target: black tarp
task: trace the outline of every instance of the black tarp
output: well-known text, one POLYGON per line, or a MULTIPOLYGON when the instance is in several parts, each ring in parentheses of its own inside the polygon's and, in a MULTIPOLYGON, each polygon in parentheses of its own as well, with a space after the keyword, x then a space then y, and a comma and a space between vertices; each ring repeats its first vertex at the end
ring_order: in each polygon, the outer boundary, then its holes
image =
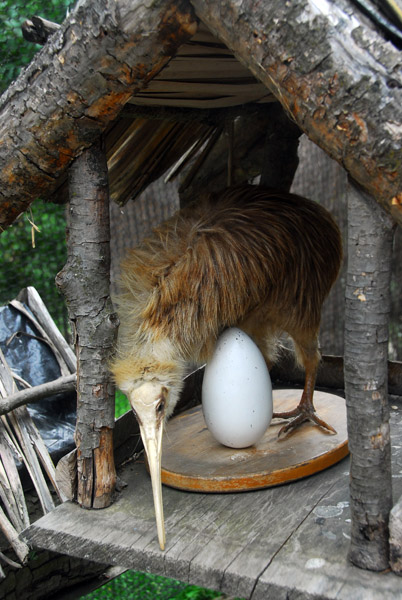
MULTIPOLYGON (((35 326, 26 316, 10 305, 0 307, 0 347, 10 368, 19 376, 33 386, 54 380, 61 376, 61 370, 51 348, 41 337, 35 326)), ((27 406, 28 410, 43 439, 46 446, 54 462, 74 448, 74 435, 76 416, 76 393, 54 395, 27 406)), ((23 390, 23 385, 17 383, 17 387, 23 390)), ((24 304, 25 309, 30 312, 29 308, 24 304)))

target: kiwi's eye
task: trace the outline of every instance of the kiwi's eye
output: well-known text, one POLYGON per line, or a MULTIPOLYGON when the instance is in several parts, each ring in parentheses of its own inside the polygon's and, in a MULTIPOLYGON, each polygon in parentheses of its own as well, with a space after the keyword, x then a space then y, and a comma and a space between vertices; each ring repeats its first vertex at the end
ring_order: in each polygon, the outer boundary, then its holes
POLYGON ((165 405, 165 401, 163 398, 159 403, 156 408, 157 413, 160 414, 164 411, 165 405))

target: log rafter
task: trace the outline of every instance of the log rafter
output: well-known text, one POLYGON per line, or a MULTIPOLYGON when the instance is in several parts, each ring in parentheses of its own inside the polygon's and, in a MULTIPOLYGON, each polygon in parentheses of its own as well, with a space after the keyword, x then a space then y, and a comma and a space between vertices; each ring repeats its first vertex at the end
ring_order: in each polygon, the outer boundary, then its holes
POLYGON ((0 227, 5 229, 37 196, 49 195, 58 178, 75 157, 97 140, 100 134, 117 115, 130 97, 144 86, 169 60, 179 46, 196 32, 197 25, 191 6, 184 0, 133 0, 81 0, 75 9, 0 99, 0 227))
POLYGON ((181 44, 190 39, 197 29, 192 4, 198 16, 273 93, 302 130, 331 156, 344 166, 351 176, 402 224, 402 97, 401 52, 384 41, 380 32, 346 0, 299 0, 289 3, 274 0, 258 4, 251 0, 223 0, 217 3, 212 0, 143 1, 82 0, 32 62, 0 99, 0 227, 5 228, 38 196, 49 196, 56 185, 56 181, 75 157, 92 144, 106 127, 118 114, 129 98, 144 87, 167 63, 181 44))
POLYGON ((334 2, 329 0, 286 2, 279 0, 257 3, 252 0, 191 0, 198 16, 214 34, 222 40, 234 53, 273 93, 304 132, 334 159, 344 166, 351 176, 402 224, 402 53, 385 41, 375 27, 346 0, 334 2))

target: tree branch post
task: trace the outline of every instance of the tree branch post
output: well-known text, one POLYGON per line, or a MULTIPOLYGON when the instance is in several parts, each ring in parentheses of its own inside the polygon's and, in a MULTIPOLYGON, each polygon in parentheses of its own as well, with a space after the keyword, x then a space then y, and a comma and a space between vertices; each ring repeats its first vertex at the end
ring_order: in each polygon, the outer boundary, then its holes
POLYGON ((379 571, 389 567, 388 522, 392 501, 391 456, 387 376, 388 336, 388 323, 390 307, 390 285, 392 246, 394 227, 393 221, 371 196, 350 184, 348 196, 348 269, 346 289, 345 338, 345 388, 347 408, 349 445, 351 457, 350 492, 352 526, 349 559, 359 567, 379 571))
POLYGON ((62 376, 55 380, 41 384, 36 386, 21 390, 0 400, 0 416, 5 414, 21 406, 37 402, 54 394, 61 394, 71 392, 75 390, 77 377, 75 373, 66 376, 62 376))
POLYGON ((101 508, 110 505, 116 478, 113 456, 112 438, 114 423, 114 389, 109 380, 108 362, 115 340, 118 322, 109 296, 110 276, 108 177, 105 152, 100 141, 81 154, 72 165, 69 172, 69 188, 68 259, 66 265, 57 277, 57 282, 65 295, 74 332, 77 358, 77 421, 76 432, 78 485, 77 500, 80 505, 87 508, 101 508))

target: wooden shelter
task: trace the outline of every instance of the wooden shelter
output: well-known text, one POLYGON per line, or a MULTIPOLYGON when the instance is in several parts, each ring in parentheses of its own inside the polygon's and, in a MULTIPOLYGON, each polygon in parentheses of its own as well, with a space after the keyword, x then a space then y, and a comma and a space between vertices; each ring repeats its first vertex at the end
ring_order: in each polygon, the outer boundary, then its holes
MULTIPOLYGON (((351 460, 350 482, 351 530, 339 525, 339 537, 350 538, 349 557, 355 565, 377 571, 389 568, 389 516, 392 504, 387 348, 390 259, 394 226, 402 223, 402 54, 364 14, 347 0, 299 0, 290 3, 228 0, 81 1, 0 100, 0 227, 8 227, 38 195, 60 201, 69 196, 69 261, 57 281, 65 292, 75 329, 78 366, 78 418, 77 431, 78 501, 81 506, 100 508, 111 504, 115 482, 113 455, 113 394, 105 367, 118 327, 108 293, 108 196, 122 204, 133 199, 151 182, 172 168, 174 174, 187 167, 181 186, 183 203, 200 187, 217 188, 229 181, 244 181, 260 174, 263 183, 289 190, 297 164, 297 141, 302 131, 347 170, 350 178, 349 207, 349 260, 347 290, 344 370, 351 460)), ((166 494, 173 510, 167 520, 184 528, 164 557, 157 549, 148 522, 151 505, 143 489, 142 474, 137 474, 134 508, 122 508, 128 496, 101 512, 84 513, 73 503, 64 504, 25 533, 34 544, 106 562, 160 572, 253 598, 279 597, 290 589, 289 579, 297 573, 301 597, 334 597, 328 582, 338 581, 338 597, 355 597, 360 585, 392 598, 398 582, 395 576, 364 575, 346 563, 342 569, 316 571, 331 560, 330 536, 315 529, 310 547, 317 548, 325 536, 323 555, 304 562, 302 536, 308 521, 314 530, 314 516, 324 520, 325 506, 337 507, 339 517, 348 499, 344 482, 336 488, 345 467, 340 465, 311 484, 299 482, 294 489, 259 492, 257 518, 253 506, 257 496, 244 496, 236 505, 230 496, 216 498, 166 494), (271 520, 285 519, 270 547, 268 527, 261 536, 255 533, 271 520), (120 548, 104 539, 106 523, 120 533, 120 548), (193 527, 186 519, 192 509, 197 518, 193 527), (218 535, 204 524, 217 523, 218 535), (220 520, 226 507, 232 518, 220 520), (196 544, 197 522, 203 533, 196 544)), ((395 571, 401 572, 402 538, 391 535, 391 562, 395 571)), ((402 395, 400 366, 395 366, 398 396, 402 395)), ((393 509, 395 523, 400 523, 398 504, 393 509)))

